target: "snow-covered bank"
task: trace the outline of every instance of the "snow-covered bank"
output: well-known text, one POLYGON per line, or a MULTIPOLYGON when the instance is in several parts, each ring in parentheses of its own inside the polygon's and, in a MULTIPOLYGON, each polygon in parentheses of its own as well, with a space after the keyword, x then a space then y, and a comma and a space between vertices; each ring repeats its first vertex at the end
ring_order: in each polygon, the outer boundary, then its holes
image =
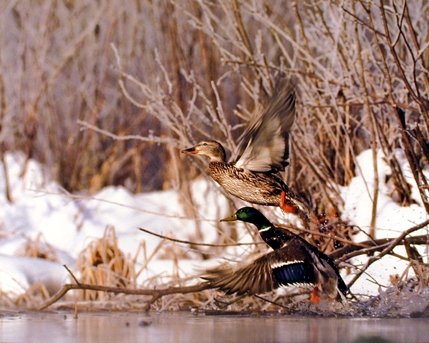
MULTIPOLYGON (((423 206, 416 182, 413 177, 409 165, 401 151, 397 151, 397 156, 407 181, 411 186, 411 199, 415 202, 409 206, 402 206, 392 199, 393 185, 387 181, 392 172, 381 151, 378 151, 377 158, 379 189, 377 202, 376 225, 376 238, 387 238, 396 237, 405 230, 427 220, 428 216, 423 206)), ((374 197, 374 178, 373 155, 372 150, 366 150, 357 157, 356 175, 348 186, 342 188, 342 195, 345 204, 343 214, 343 218, 347 221, 360 227, 366 234, 358 234, 355 238, 356 241, 360 241, 367 240, 372 216, 372 200, 374 197)), ((426 169, 426 176, 429 180, 429 171, 426 169)), ((427 233, 427 229, 421 231, 419 234, 427 233)))
MULTIPOLYGON (((392 199, 393 187, 387 181, 392 172, 381 151, 377 151, 377 167, 379 184, 375 228, 375 238, 391 238, 399 236, 401 233, 414 226, 425 221, 429 218, 423 206, 416 183, 411 173, 409 164, 399 149, 396 153, 407 181, 411 186, 411 197, 414 203, 409 206, 402 206, 392 199)), ((368 240, 371 222, 374 193, 374 173, 373 154, 372 150, 366 150, 357 157, 356 175, 348 186, 342 188, 342 195, 344 203, 343 219, 358 226, 362 231, 353 238, 356 242, 368 240)), ((401 278, 404 273, 409 277, 414 275, 408 261, 388 255, 370 266, 362 277, 357 280, 351 290, 357 294, 365 294, 376 295, 381 290, 380 286, 389 286, 391 277, 397 275, 401 278)), ((366 255, 353 258, 350 262, 358 268, 365 265, 367 259, 366 255)), ((428 234, 428 226, 413 233, 413 235, 421 235, 428 234)), ((420 253, 424 256, 427 262, 428 251, 426 247, 419 248, 420 253)), ((403 256, 407 256, 403 247, 399 246, 394 251, 403 256)), ((345 278, 350 280, 354 275, 350 275, 345 278)), ((426 175, 429 180, 429 173, 426 169, 426 175)))

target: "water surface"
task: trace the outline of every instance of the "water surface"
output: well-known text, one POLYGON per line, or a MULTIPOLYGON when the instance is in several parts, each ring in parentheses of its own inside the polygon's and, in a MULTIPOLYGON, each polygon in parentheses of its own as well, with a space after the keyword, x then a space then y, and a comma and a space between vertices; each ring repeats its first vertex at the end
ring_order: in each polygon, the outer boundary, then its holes
POLYGON ((429 319, 358 319, 307 317, 297 317, 280 315, 272 316, 229 316, 195 315, 188 313, 153 313, 149 315, 136 313, 81 313, 76 318, 70 312, 4 313, 0 315, 0 343, 43 342, 56 342, 60 343, 79 342, 137 342, 141 343, 166 342, 197 342, 201 343, 222 342, 242 342, 297 343, 301 342, 360 343, 368 342, 429 343, 429 319))

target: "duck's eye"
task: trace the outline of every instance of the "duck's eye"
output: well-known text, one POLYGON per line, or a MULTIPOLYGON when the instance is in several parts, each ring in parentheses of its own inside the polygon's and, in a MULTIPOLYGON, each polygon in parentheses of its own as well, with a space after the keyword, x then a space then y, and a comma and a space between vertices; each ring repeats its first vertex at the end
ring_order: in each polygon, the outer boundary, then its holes
POLYGON ((205 146, 209 145, 205 142, 201 145, 205 146))

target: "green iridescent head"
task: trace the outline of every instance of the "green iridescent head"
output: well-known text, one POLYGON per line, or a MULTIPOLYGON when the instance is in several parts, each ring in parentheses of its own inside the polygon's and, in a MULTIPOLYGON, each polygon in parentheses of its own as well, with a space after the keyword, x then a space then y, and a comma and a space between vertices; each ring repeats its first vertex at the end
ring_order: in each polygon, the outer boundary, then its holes
POLYGON ((268 220, 261 212, 256 209, 252 207, 243 207, 238 210, 232 215, 223 219, 220 220, 223 221, 239 221, 248 222, 254 224, 259 227, 261 225, 266 225, 267 223, 270 224, 268 220))

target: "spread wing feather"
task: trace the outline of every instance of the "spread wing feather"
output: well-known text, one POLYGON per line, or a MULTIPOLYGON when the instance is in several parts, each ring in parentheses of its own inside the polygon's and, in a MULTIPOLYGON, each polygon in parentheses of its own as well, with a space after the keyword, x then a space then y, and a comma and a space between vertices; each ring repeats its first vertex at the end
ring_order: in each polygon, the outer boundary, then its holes
POLYGON ((266 256, 264 256, 251 263, 244 266, 235 267, 227 264, 222 265, 219 267, 206 271, 202 278, 208 280, 214 288, 218 288, 224 291, 228 294, 255 294, 268 292, 278 287, 278 285, 273 278, 270 266, 270 264, 266 262, 266 256))
POLYGON ((238 151, 243 152, 235 163, 237 167, 259 172, 276 171, 283 169, 288 165, 287 161, 289 156, 288 135, 295 118, 295 93, 293 84, 285 78, 277 80, 273 94, 264 110, 259 115, 255 115, 251 120, 248 125, 240 140, 238 151))
POLYGON ((218 288, 224 291, 228 294, 258 294, 265 293, 277 288, 282 285, 287 286, 287 285, 306 284, 314 283, 314 271, 311 265, 306 261, 290 257, 290 249, 280 249, 271 252, 258 258, 250 263, 243 266, 236 266, 225 264, 213 269, 206 271, 202 278, 208 280, 213 288, 218 288))

